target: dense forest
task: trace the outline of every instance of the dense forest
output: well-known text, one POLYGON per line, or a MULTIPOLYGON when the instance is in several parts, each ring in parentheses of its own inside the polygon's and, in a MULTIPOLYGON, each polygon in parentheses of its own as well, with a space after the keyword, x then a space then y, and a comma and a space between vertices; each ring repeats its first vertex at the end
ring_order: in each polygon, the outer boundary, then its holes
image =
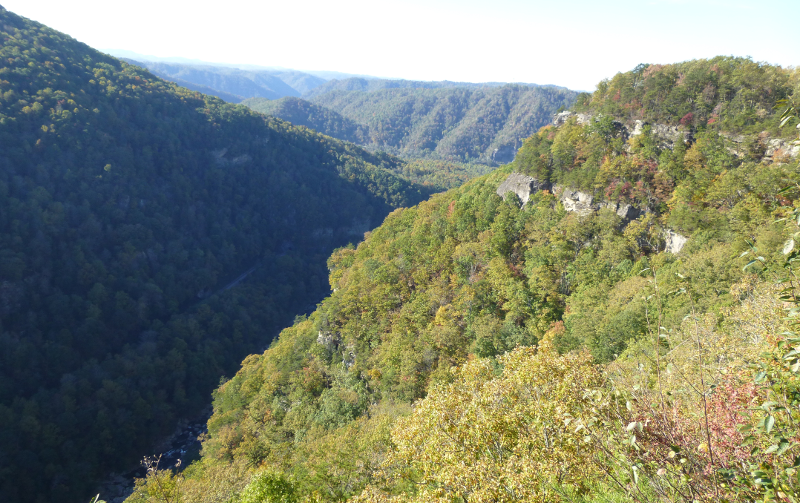
POLYGON ((307 73, 290 70, 250 70, 220 66, 208 66, 146 61, 125 60, 130 63, 146 68, 156 75, 190 89, 215 96, 232 103, 241 103, 256 111, 316 130, 331 137, 361 145, 372 151, 383 151, 405 158, 498 166, 512 160, 522 140, 549 122, 554 112, 569 107, 578 94, 563 87, 526 84, 443 82, 427 82, 370 78, 325 79, 307 73))
POLYGON ((510 84, 499 87, 485 88, 465 88, 461 87, 430 89, 401 88, 370 91, 334 91, 316 96, 311 100, 369 128, 370 143, 391 153, 408 157, 424 157, 451 161, 501 164, 512 160, 523 139, 551 121, 553 113, 572 104, 577 93, 559 88, 510 84))
MULTIPOLYGON (((320 95, 336 91, 357 91, 368 92, 389 89, 429 89, 452 88, 468 88, 475 89, 501 87, 507 84, 499 82, 476 83, 466 82, 438 81, 417 81, 397 79, 384 79, 351 77, 343 79, 332 79, 304 93, 304 98, 311 99, 320 95)), ((521 86, 531 87, 543 87, 559 89, 566 91, 569 89, 559 86, 516 83, 521 86)))
POLYGON ((776 136, 780 135, 778 116, 773 113, 773 107, 779 100, 793 96, 798 84, 797 72, 789 72, 777 67, 743 58, 718 57, 708 60, 695 60, 676 64, 662 65, 640 64, 632 72, 618 73, 613 79, 602 81, 592 95, 582 93, 573 109, 578 112, 586 111, 615 117, 625 121, 642 120, 647 122, 679 125, 692 130, 711 130, 729 133, 749 133, 757 135, 763 132, 776 136))
POLYGON ((0 9, 0 331, 0 502, 75 501, 84 498, 100 475, 129 466, 180 418, 190 417, 205 407, 221 376, 233 374, 244 356, 263 349, 280 329, 328 293, 326 258, 335 247, 358 241, 393 209, 416 204, 433 190, 398 177, 406 163, 387 154, 375 155, 355 146, 166 82, 144 70, 98 52, 68 36, 0 9), (250 272, 235 288, 237 277, 250 272))
MULTIPOLYGON (((375 150, 377 155, 381 155, 381 149, 369 144, 368 126, 362 126, 332 110, 298 98, 286 97, 278 100, 270 100, 262 98, 253 98, 245 100, 241 103, 258 112, 276 117, 291 123, 296 126, 303 126, 338 139, 362 145, 375 150)), ((399 164, 395 163, 389 168, 404 178, 429 187, 436 191, 446 190, 458 186, 470 179, 488 172, 493 168, 485 164, 456 162, 416 158, 412 158, 399 164)))
POLYGON ((767 144, 777 136, 796 140, 796 110, 782 101, 800 90, 799 73, 734 57, 659 67, 670 75, 674 68, 706 68, 706 79, 723 67, 733 78, 715 105, 737 103, 749 120, 721 115, 720 124, 679 122, 698 102, 691 92, 665 116, 664 96, 678 96, 689 80, 677 78, 656 100, 643 102, 634 115, 605 100, 612 82, 625 97, 661 78, 654 70, 638 81, 636 69, 604 83, 558 126, 547 126, 526 140, 515 162, 410 208, 396 210, 360 244, 337 249, 328 260, 331 293, 310 316, 296 319, 263 354, 248 356, 237 374, 217 389, 202 458, 181 472, 152 471, 127 501, 239 502, 352 501, 360 502, 601 501, 796 501, 800 494, 797 477, 799 339, 790 316, 798 311, 796 275, 800 177, 797 158, 790 153, 741 146, 767 144), (590 212, 571 211, 562 202, 566 190, 583 190, 584 196, 639 208, 639 217, 626 220, 610 207, 590 212), (512 173, 533 175, 530 199, 497 190, 512 173), (666 238, 677 230, 689 239, 680 251, 666 253, 666 238), (666 142, 659 125, 676 129, 679 139, 666 142))
POLYGON ((368 128, 353 121, 330 109, 302 99, 293 97, 285 97, 277 100, 262 98, 252 98, 242 101, 242 104, 257 112, 276 117, 291 123, 296 126, 304 126, 334 138, 362 145, 369 143, 368 128))
MULTIPOLYGON (((302 124, 339 139, 355 142, 371 150, 382 150, 401 157, 465 163, 477 163, 496 166, 511 161, 524 139, 551 121, 553 113, 572 104, 578 93, 560 88, 519 85, 514 84, 490 87, 481 86, 461 87, 419 86, 376 87, 367 91, 342 89, 334 86, 331 91, 315 95, 310 101, 285 98, 276 102, 256 99, 247 100, 244 104, 257 111, 270 114, 296 124, 302 124)), ((396 82, 364 80, 369 83, 396 82)), ((348 79, 340 83, 364 79, 348 79)), ((414 82, 398 81, 409 85, 414 82)))
POLYGON ((309 100, 252 101, 269 115, 198 92, 226 82, 195 68, 160 66, 192 90, 0 8, 0 455, 0 502, 86 501, 97 480, 110 471, 129 467, 175 424, 214 402, 200 459, 185 467, 150 466, 128 503, 469 502, 800 501, 800 335, 797 326, 800 309, 800 139, 798 133, 800 71, 732 57, 639 67, 599 83, 594 94, 527 85, 469 85, 350 79, 323 84, 297 75, 207 69, 255 92, 306 86, 309 100), (366 149, 335 137, 348 134, 366 149), (293 125, 275 115, 294 114, 293 125))

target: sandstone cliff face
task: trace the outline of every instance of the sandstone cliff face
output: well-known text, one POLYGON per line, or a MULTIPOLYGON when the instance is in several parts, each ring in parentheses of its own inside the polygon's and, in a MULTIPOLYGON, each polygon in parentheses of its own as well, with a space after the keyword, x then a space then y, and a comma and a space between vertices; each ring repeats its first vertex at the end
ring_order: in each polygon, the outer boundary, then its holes
MULTIPOLYGON (((664 124, 649 124, 637 119, 631 126, 618 121, 613 121, 618 130, 622 132, 623 139, 627 140, 628 138, 642 134, 645 125, 650 125, 653 136, 660 141, 662 148, 672 148, 677 141, 681 140, 685 142, 694 140, 690 131, 680 129, 676 126, 671 126, 664 124)), ((553 121, 553 125, 560 126, 567 122, 570 118, 575 117, 578 124, 583 125, 589 124, 596 118, 592 115, 566 111, 555 115, 553 121)))
POLYGON ((668 229, 664 231, 665 245, 665 251, 675 254, 679 252, 688 240, 688 238, 668 229))
POLYGON ((533 178, 516 172, 510 174, 505 181, 504 180, 498 188, 496 193, 505 199, 505 194, 512 192, 516 194, 524 206, 529 200, 531 196, 540 190, 550 190, 550 184, 541 184, 533 178))
MULTIPOLYGON (((621 131, 624 140, 643 133, 644 126, 649 125, 653 136, 659 141, 661 148, 673 148, 678 141, 693 142, 694 138, 691 131, 674 126, 663 124, 650 124, 640 120, 635 120, 632 125, 627 125, 615 120, 615 124, 621 131)), ((796 141, 777 138, 761 137, 765 148, 763 160, 770 162, 787 162, 794 158, 800 156, 800 142, 796 141)), ((554 115, 553 125, 560 126, 567 122, 570 118, 575 117, 578 124, 583 125, 590 123, 596 118, 592 115, 567 111, 554 115)), ((745 140, 744 136, 720 133, 735 143, 741 143, 745 140)), ((742 152, 738 149, 731 147, 730 152, 737 156, 741 156, 742 152)), ((766 135, 765 131, 762 135, 766 135)))
POLYGON ((796 141, 780 139, 769 139, 766 143, 765 157, 774 162, 780 162, 784 160, 784 158, 794 158, 800 156, 800 141, 796 141))
POLYGON ((577 113, 569 111, 565 111, 557 114, 554 116, 553 123, 556 127, 560 126, 567 122, 571 117, 576 117, 578 124, 582 125, 589 124, 592 119, 592 116, 588 114, 577 113))
POLYGON ((532 195, 541 190, 547 190, 553 192, 562 203, 568 212, 575 212, 582 216, 585 216, 598 211, 603 208, 608 208, 617 213, 624 221, 628 222, 637 218, 648 210, 641 210, 629 204, 606 201, 595 201, 594 196, 585 192, 570 189, 544 182, 540 182, 529 176, 514 172, 509 175, 498 187, 497 194, 505 199, 509 192, 514 193, 525 206, 532 195))
MULTIPOLYGON (((550 190, 562 204, 567 212, 574 212, 581 216, 586 216, 599 211, 604 208, 612 209, 622 220, 624 226, 648 212, 648 208, 638 208, 629 204, 619 203, 608 201, 595 201, 594 196, 585 192, 570 189, 556 185, 540 182, 529 176, 514 172, 509 175, 498 187, 496 193, 505 200, 509 193, 515 194, 519 199, 524 207, 535 193, 541 190, 550 190)), ((665 252, 678 253, 689 239, 671 230, 665 230, 663 235, 665 242, 665 252)))

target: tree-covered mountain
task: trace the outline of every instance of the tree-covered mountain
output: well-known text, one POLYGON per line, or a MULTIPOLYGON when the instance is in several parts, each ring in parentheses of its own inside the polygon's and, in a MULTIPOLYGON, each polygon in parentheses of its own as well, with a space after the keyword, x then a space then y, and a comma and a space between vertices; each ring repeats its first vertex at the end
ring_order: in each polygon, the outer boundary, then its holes
POLYGON ((325 82, 322 78, 291 70, 249 70, 229 67, 188 65, 175 63, 127 60, 180 85, 236 103, 247 100, 244 104, 255 110, 310 128, 332 137, 408 158, 425 158, 455 162, 473 162, 496 165, 511 161, 522 140, 548 122, 555 111, 569 106, 578 94, 565 88, 527 84, 439 82, 354 78, 325 82), (301 94, 308 100, 298 99, 301 94))
MULTIPOLYGON (((278 100, 270 100, 262 98, 251 98, 241 103, 258 112, 285 120, 297 126, 303 126, 338 139, 372 147, 369 142, 368 128, 352 121, 329 109, 299 98, 285 97, 278 100)), ((457 186, 476 176, 484 174, 493 169, 488 165, 453 162, 427 159, 409 159, 391 169, 397 174, 411 181, 430 187, 436 191, 446 190, 457 186)))
POLYGON ((417 89, 413 88, 385 89, 368 92, 356 91, 335 91, 314 97, 313 102, 331 109, 352 120, 369 127, 370 144, 399 155, 457 161, 475 161, 494 164, 510 162, 524 139, 551 121, 553 113, 572 104, 577 93, 561 89, 510 84, 499 87, 485 88, 459 88, 417 89))
MULTIPOLYGON (((264 100, 250 100, 244 104, 256 110, 273 115, 296 124, 302 124, 334 137, 355 142, 372 150, 380 150, 406 158, 422 158, 455 162, 480 163, 494 166, 511 161, 523 140, 551 120, 553 113, 570 105, 578 93, 550 87, 535 87, 519 85, 505 85, 496 87, 403 87, 365 91, 347 91, 337 90, 315 96, 312 100, 286 99, 274 103, 264 100)), ((392 82, 367 80, 363 82, 392 82)))
MULTIPOLYGON (((409 209, 396 210, 359 245, 340 248, 328 260, 332 292, 309 317, 296 320, 263 354, 248 357, 237 374, 218 388, 201 459, 180 474, 153 472, 127 501, 148 502, 180 496, 182 502, 319 501, 383 502, 582 501, 788 500, 800 495, 796 482, 798 337, 781 317, 781 305, 798 306, 794 275, 781 292, 772 285, 783 264, 796 273, 800 171, 791 147, 781 152, 739 148, 742 142, 772 141, 768 133, 742 139, 729 130, 676 120, 626 125, 604 110, 604 83, 582 103, 582 114, 571 113, 527 139, 514 162, 409 209), (688 241, 674 247, 677 229, 688 241)), ((780 96, 796 97, 798 72, 731 58, 720 59, 740 74, 725 100, 748 94, 761 73, 776 75, 771 101, 743 100, 744 113, 764 107, 763 124, 776 124, 775 135, 794 135, 790 115, 782 130, 772 105, 780 96)), ((666 90, 671 94, 686 81, 678 79, 666 90)))
POLYGON ((405 163, 388 155, 374 155, 354 146, 166 82, 145 70, 97 52, 74 39, 0 8, 0 305, 0 502, 81 501, 100 475, 133 465, 157 437, 173 429, 177 420, 202 410, 221 376, 233 374, 243 356, 267 345, 276 331, 327 293, 325 259, 333 248, 359 239, 395 208, 415 204, 429 192, 395 174, 405 163))
MULTIPOLYGON (((336 91, 357 91, 368 92, 387 89, 429 89, 452 88, 466 88, 475 89, 501 87, 509 83, 497 82, 476 83, 466 82, 438 81, 418 81, 399 79, 384 79, 351 77, 340 79, 332 79, 304 93, 304 98, 311 99, 320 95, 336 91)), ((568 91, 567 88, 558 86, 517 83, 515 84, 530 87, 547 87, 568 91)))
POLYGON ((368 129, 330 109, 299 98, 291 97, 286 97, 276 100, 261 98, 251 98, 244 100, 242 104, 257 112, 276 117, 291 123, 296 126, 304 126, 324 134, 341 140, 363 145, 369 142, 368 129))
POLYGON ((628 122, 639 120, 654 123, 666 123, 694 130, 713 130, 731 133, 759 133, 766 131, 773 135, 779 135, 778 116, 772 112, 775 103, 784 98, 795 95, 799 85, 797 73, 788 72, 782 68, 744 58, 718 57, 707 60, 695 60, 674 64, 640 64, 632 71, 618 74, 611 79, 602 81, 593 95, 583 93, 573 109, 578 112, 587 111, 611 116, 628 122))

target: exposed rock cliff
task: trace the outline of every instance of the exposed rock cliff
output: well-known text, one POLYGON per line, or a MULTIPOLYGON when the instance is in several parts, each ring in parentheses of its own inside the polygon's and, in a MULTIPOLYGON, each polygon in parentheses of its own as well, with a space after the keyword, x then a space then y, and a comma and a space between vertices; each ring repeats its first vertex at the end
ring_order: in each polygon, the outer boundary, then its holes
POLYGON ((646 210, 641 210, 631 205, 606 201, 595 202, 593 195, 580 191, 570 189, 544 182, 540 182, 529 176, 514 172, 509 175, 498 187, 497 194, 505 199, 509 192, 516 194, 524 207, 532 195, 541 190, 548 190, 554 192, 568 212, 575 212, 582 216, 590 214, 604 208, 610 208, 627 222, 637 218, 646 210))
POLYGON ((512 192, 516 194, 524 206, 529 200, 531 195, 541 190, 550 190, 550 183, 541 184, 533 178, 516 172, 510 174, 505 181, 503 181, 497 190, 498 195, 505 199, 507 193, 512 192))
POLYGON ((766 149, 764 157, 775 162, 782 162, 786 158, 792 158, 800 156, 800 141, 796 141, 780 139, 770 139, 766 141, 766 149))
MULTIPOLYGON (((627 140, 629 138, 643 133, 644 126, 649 125, 653 136, 658 139, 664 148, 672 148, 675 143, 680 140, 687 141, 693 141, 692 133, 690 131, 681 129, 676 126, 671 126, 664 124, 649 124, 640 120, 635 120, 631 126, 615 120, 614 124, 622 134, 623 138, 627 140)), ((558 126, 562 125, 567 122, 570 118, 575 117, 578 124, 583 125, 588 124, 600 118, 587 114, 566 111, 555 115, 553 121, 553 125, 558 126)))
MULTIPOLYGON (((636 119, 632 124, 628 125, 618 121, 614 121, 615 125, 625 139, 642 134, 646 125, 650 126, 653 137, 659 140, 661 148, 673 148, 678 141, 693 142, 694 138, 692 131, 675 126, 665 124, 649 123, 636 119)), ((763 160, 771 162, 787 162, 793 158, 800 156, 800 142, 777 138, 768 138, 766 131, 759 136, 764 147, 763 160)), ((590 123, 599 118, 588 114, 567 111, 554 115, 553 125, 560 126, 566 123, 570 118, 575 117, 578 124, 583 125, 590 123)), ((719 133, 737 145, 745 142, 746 136, 719 133)), ((730 152, 738 156, 742 155, 742 149, 737 148, 729 148, 730 152)))
MULTIPOLYGON (((558 198, 567 212, 574 212, 581 216, 586 216, 599 211, 604 208, 612 209, 622 220, 624 226, 648 212, 648 208, 638 208, 629 204, 606 201, 595 201, 594 196, 588 193, 538 181, 532 177, 514 172, 509 175, 498 187, 496 193, 505 200, 509 193, 514 193, 522 203, 523 207, 528 203, 532 195, 541 190, 549 190, 558 198)), ((671 230, 665 230, 663 237, 665 241, 665 252, 678 253, 689 239, 671 230)))
POLYGON ((588 114, 577 113, 569 111, 565 111, 555 115, 553 121, 553 125, 560 126, 567 122, 571 117, 576 117, 578 124, 583 125, 588 124, 592 120, 592 116, 588 114))
POLYGON ((674 254, 679 252, 688 240, 688 238, 668 229, 664 231, 665 245, 665 251, 669 252, 674 254))

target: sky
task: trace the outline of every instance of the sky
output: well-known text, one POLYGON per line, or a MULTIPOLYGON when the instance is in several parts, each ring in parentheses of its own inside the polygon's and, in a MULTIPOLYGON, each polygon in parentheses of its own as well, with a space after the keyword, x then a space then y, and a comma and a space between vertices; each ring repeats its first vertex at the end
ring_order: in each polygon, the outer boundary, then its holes
POLYGON ((276 66, 301 70, 334 71, 403 79, 478 82, 520 82, 559 85, 592 92, 599 81, 635 67, 638 63, 670 63, 719 55, 750 56, 755 60, 786 66, 800 66, 800 37, 794 26, 800 15, 800 0, 576 0, 572 1, 510 0, 420 0, 404 1, 356 0, 208 1, 138 0, 134 2, 83 0, 0 0, 5 9, 50 26, 100 50, 120 49, 161 57, 181 57, 219 63, 276 66))

